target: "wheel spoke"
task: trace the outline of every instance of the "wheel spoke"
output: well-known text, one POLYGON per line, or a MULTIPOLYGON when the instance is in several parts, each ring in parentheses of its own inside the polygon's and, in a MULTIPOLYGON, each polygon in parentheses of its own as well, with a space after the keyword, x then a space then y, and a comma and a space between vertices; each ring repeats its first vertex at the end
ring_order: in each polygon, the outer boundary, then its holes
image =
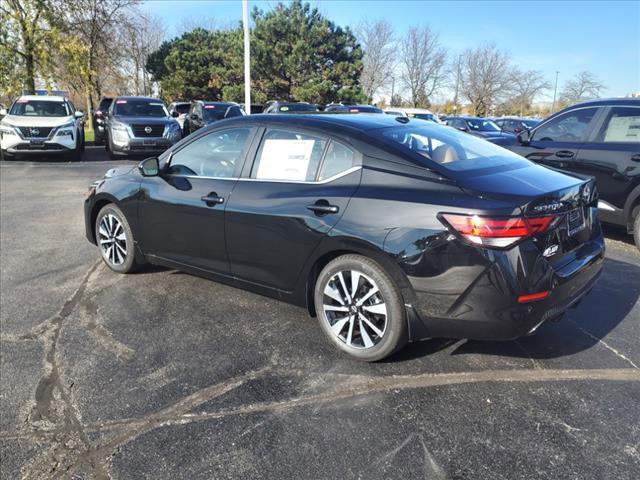
POLYGON ((329 284, 327 284, 326 288, 325 286, 324 294, 328 296, 336 301, 342 305, 344 305, 344 301, 338 290, 329 284))
POLYGON ((121 251, 123 255, 126 255, 126 249, 121 246, 118 242, 115 242, 114 245, 115 245, 117 250, 121 251))
POLYGON ((347 334, 346 343, 351 346, 352 342, 353 329, 354 327, 355 319, 353 316, 349 316, 349 329, 347 334))
POLYGON ((111 239, 110 241, 107 237, 107 239, 102 239, 100 240, 100 244, 103 245, 111 242, 111 239))
POLYGON ((116 248, 114 248, 115 253, 114 257, 118 256, 117 257, 117 263, 120 264, 124 262, 123 258, 118 249, 118 245, 116 243, 116 248))
POLYGON ((360 277, 360 273, 356 271, 352 271, 351 274, 351 298, 356 298, 356 294, 358 289, 360 277))
POLYGON ((126 234, 124 232, 119 235, 115 236, 116 239, 120 241, 125 241, 126 239, 126 234))
POLYGON ((360 321, 365 323, 378 337, 382 337, 383 333, 379 328, 375 326, 372 322, 363 315, 359 313, 359 317, 360 321))
POLYGON ((362 322, 362 318, 360 318, 359 322, 360 332, 363 342, 365 348, 369 348, 373 346, 374 344, 373 342, 367 333, 365 328, 364 327, 362 322))
POLYGON ((343 274, 342 272, 338 272, 338 277, 340 281, 340 283, 343 289, 343 291, 348 303, 351 303, 351 297, 349 293, 349 290, 347 289, 343 274))
POLYGON ((105 237, 109 237, 110 236, 107 228, 105 220, 103 219, 101 222, 99 229, 99 234, 105 237))
POLYGON ((349 308, 345 306, 336 306, 324 304, 324 310, 327 311, 347 312, 349 311, 349 308))
POLYGON ((377 287, 373 285, 372 285, 371 289, 361 298, 356 302, 357 307, 358 306, 362 306, 363 303, 379 291, 377 287))
POLYGON ((113 261, 112 258, 113 245, 112 244, 108 246, 106 252, 107 257, 111 262, 113 261))
POLYGON ((335 334, 339 336, 341 332, 346 324, 350 319, 350 315, 346 317, 342 318, 337 321, 332 325, 331 324, 331 328, 335 334))
POLYGON ((385 315, 386 317, 387 312, 385 303, 381 303, 373 305, 365 306, 361 307, 366 311, 375 314, 381 315, 385 315))

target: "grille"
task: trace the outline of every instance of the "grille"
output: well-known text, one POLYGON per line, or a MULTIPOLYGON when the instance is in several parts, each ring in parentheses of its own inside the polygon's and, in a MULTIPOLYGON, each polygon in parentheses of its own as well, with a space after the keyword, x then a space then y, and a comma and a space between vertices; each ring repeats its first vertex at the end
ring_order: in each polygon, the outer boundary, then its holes
POLYGON ((53 127, 19 127, 21 133, 23 137, 34 138, 47 138, 51 132, 53 127))
POLYGON ((131 127, 134 137, 162 137, 164 132, 164 125, 160 124, 161 125, 145 125, 142 124, 138 125, 132 125, 131 127), (150 128, 151 130, 148 134, 145 130, 146 128, 150 128))

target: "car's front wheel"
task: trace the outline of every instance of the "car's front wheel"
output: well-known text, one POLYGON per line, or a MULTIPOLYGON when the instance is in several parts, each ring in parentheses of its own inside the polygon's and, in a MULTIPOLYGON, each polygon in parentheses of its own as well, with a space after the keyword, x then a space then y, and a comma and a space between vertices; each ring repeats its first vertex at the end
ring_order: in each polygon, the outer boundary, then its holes
POLYGON ((634 239, 636 247, 640 250, 640 206, 635 208, 635 209, 632 215, 633 221, 633 229, 634 239))
POLYGON ((329 263, 319 275, 315 286, 314 297, 315 307, 320 325, 326 335, 336 347, 359 360, 368 361, 375 361, 383 359, 403 347, 407 341, 406 315, 401 295, 394 281, 379 264, 364 256, 351 254, 338 257, 329 263))
POLYGON ((119 208, 112 203, 103 207, 99 212, 96 219, 95 228, 95 232, 96 242, 100 250, 103 259, 109 268, 119 273, 129 273, 135 270, 139 265, 135 252, 133 234, 125 216, 119 208))

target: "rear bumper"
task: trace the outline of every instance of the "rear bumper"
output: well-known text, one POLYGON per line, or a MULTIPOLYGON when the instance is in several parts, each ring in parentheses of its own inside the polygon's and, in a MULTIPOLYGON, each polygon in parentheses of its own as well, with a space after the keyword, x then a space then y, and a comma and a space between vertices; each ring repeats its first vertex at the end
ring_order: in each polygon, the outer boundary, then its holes
POLYGON ((477 340, 511 340, 533 333, 543 322, 561 317, 565 311, 574 306, 591 290, 601 273, 604 257, 604 240, 600 230, 594 239, 582 245, 571 262, 555 269, 541 254, 527 266, 521 257, 534 254, 530 249, 518 248, 511 252, 490 254, 491 262, 483 268, 468 267, 476 277, 464 291, 454 298, 419 290, 421 284, 410 278, 415 294, 415 300, 408 308, 409 318, 414 320, 410 325, 411 340, 430 337, 461 338, 477 340), (547 291, 549 296, 541 300, 518 304, 518 296, 547 291))

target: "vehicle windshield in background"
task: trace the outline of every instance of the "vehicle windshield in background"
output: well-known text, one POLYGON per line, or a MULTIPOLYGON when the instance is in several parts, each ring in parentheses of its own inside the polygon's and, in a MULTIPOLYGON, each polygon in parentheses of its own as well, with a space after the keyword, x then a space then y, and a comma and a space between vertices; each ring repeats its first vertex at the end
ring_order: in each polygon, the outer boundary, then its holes
POLYGON ((23 116, 64 117, 71 115, 71 113, 68 109, 66 102, 31 100, 17 100, 13 105, 9 113, 10 115, 23 116))
POLYGON ((480 119, 467 119, 466 121, 470 129, 474 131, 493 132, 500 132, 501 130, 493 121, 480 119))
POLYGON ((317 109, 314 105, 306 104, 295 103, 293 104, 281 105, 278 109, 279 112, 291 112, 312 111, 317 111, 317 109))
POLYGON ((380 109, 375 107, 365 106, 356 106, 352 107, 348 107, 348 108, 350 112, 367 113, 382 113, 384 112, 380 109))
POLYGON ((523 124, 529 129, 531 129, 538 125, 541 122, 538 120, 523 120, 522 123, 523 124))
POLYGON ((190 108, 190 104, 186 103, 188 104, 178 104, 174 106, 174 110, 181 114, 186 114, 189 112, 190 108))
POLYGON ((113 111, 114 115, 136 117, 167 117, 169 115, 163 103, 159 101, 155 102, 146 100, 116 100, 113 111))
POLYGON ((203 110, 203 117, 205 121, 215 121, 224 119, 228 106, 204 105, 203 110))
MULTIPOLYGON (((381 129, 382 136, 401 145, 403 149, 415 152, 427 159, 453 171, 466 171, 484 169, 497 167, 518 168, 533 164, 529 161, 510 151, 497 146, 483 139, 452 129, 435 126, 408 126, 381 129)), ((424 163, 428 167, 432 167, 428 163, 424 163)))
POLYGON ((437 121, 434 115, 432 114, 418 113, 414 113, 416 114, 410 114, 409 116, 413 118, 435 122, 437 123, 437 121))

